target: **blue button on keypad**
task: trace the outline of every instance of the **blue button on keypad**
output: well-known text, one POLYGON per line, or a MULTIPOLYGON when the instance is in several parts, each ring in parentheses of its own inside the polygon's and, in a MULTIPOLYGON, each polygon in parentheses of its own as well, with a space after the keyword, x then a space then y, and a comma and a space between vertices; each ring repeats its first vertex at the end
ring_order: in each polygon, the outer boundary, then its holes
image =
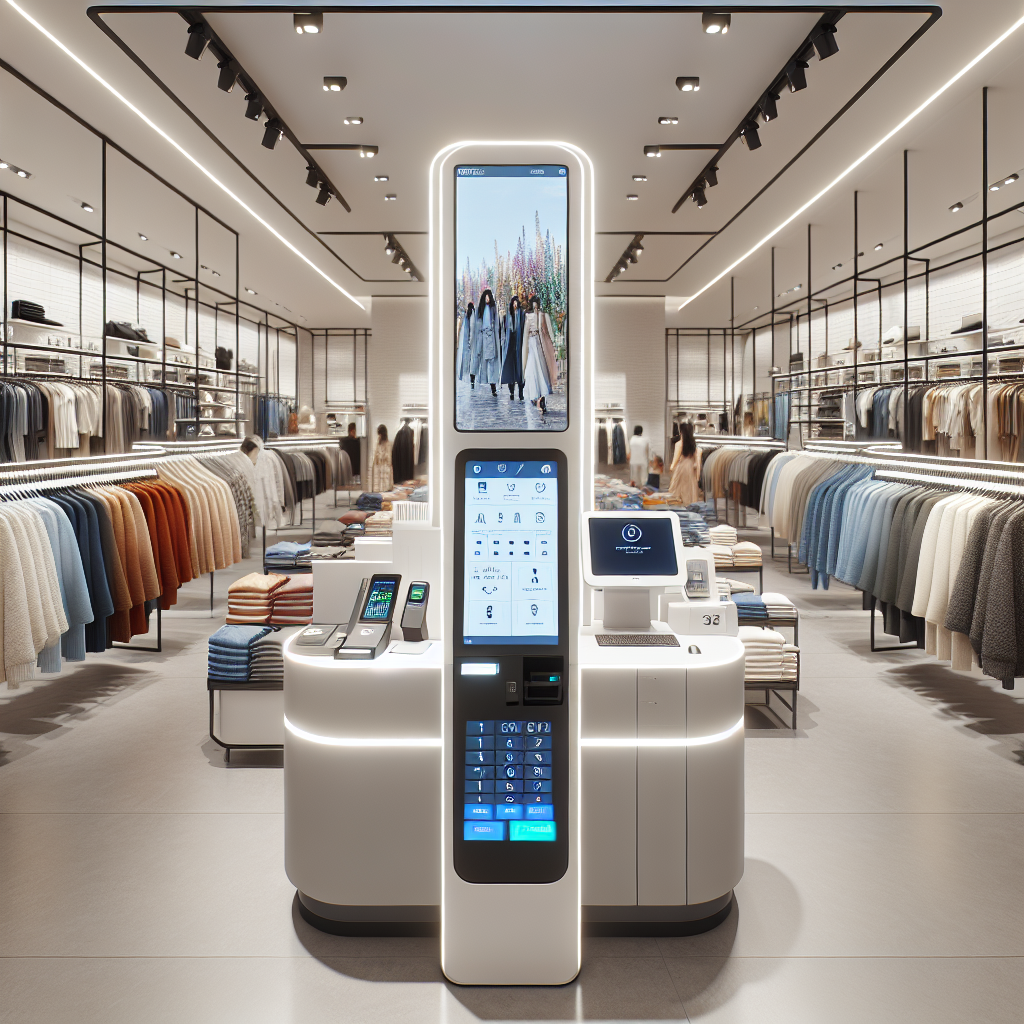
POLYGON ((464 806, 464 818, 467 820, 486 820, 493 819, 494 815, 494 807, 489 803, 466 803, 464 806))
POLYGON ((468 841, 503 841, 506 837, 507 822, 501 821, 472 821, 466 820, 464 824, 464 839, 468 841))

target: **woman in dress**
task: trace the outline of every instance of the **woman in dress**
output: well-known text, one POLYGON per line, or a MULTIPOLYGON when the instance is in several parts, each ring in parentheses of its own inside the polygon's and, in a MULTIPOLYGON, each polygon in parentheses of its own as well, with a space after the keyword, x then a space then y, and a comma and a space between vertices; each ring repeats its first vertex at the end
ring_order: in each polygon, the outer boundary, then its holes
POLYGON ((458 332, 458 341, 456 357, 456 373, 459 380, 472 382, 471 365, 473 345, 473 329, 475 321, 475 308, 473 302, 469 302, 463 319, 458 332))
POLYGON ((491 289, 486 289, 481 296, 476 315, 473 343, 473 355, 471 369, 476 383, 485 383, 490 385, 492 395, 497 396, 497 385, 501 377, 500 340, 500 328, 496 304, 491 289))
POLYGON ((525 393, 533 405, 538 405, 542 417, 546 412, 545 396, 553 392, 553 384, 556 379, 556 367, 553 340, 553 329, 549 315, 542 311, 539 298, 534 294, 529 301, 529 311, 524 318, 523 333, 525 338, 524 351, 524 369, 525 393))
POLYGON ((684 421, 680 426, 680 438, 676 443, 673 459, 670 467, 672 475, 669 490, 673 504, 685 506, 701 500, 699 484, 701 468, 701 453, 695 442, 692 424, 684 421))
POLYGON ((371 466, 369 491, 380 493, 391 491, 393 487, 392 444, 388 439, 388 433, 386 425, 380 424, 377 429, 378 442, 375 449, 371 466))
POLYGON ((511 402, 515 397, 515 388, 518 383, 520 401, 524 399, 523 356, 523 324, 524 316, 518 296, 513 296, 504 319, 503 339, 504 349, 500 384, 508 385, 511 402))

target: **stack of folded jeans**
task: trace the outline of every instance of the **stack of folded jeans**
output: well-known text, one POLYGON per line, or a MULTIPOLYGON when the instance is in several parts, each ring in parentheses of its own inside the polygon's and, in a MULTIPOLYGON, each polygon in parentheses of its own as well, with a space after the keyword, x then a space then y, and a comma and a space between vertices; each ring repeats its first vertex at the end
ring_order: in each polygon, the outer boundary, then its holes
POLYGON ((737 593, 732 595, 732 599, 737 607, 738 619, 740 623, 749 624, 755 624, 768 621, 769 616, 765 603, 761 597, 750 593, 737 593))
POLYGON ((254 643, 271 632, 271 627, 264 625, 224 625, 209 638, 208 669, 209 677, 222 680, 243 683, 249 680, 250 656, 251 647, 254 643))
POLYGON ((377 492, 362 492, 357 499, 355 507, 359 510, 373 511, 377 511, 381 510, 382 504, 382 495, 377 492))
POLYGON ((276 569, 280 568, 285 569, 310 564, 311 541, 302 543, 287 541, 280 541, 266 549, 264 562, 267 567, 276 569))
POLYGON ((274 631, 256 641, 251 648, 251 658, 249 672, 249 682, 255 682, 284 684, 284 667, 282 651, 282 645, 286 635, 280 631, 274 631))

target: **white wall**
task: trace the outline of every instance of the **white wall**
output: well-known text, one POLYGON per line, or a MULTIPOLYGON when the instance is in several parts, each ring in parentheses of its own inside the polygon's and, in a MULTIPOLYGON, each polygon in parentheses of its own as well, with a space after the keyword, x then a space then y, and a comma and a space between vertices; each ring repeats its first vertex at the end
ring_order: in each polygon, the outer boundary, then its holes
POLYGON ((428 301, 426 297, 374 297, 371 311, 372 333, 369 344, 367 373, 368 431, 371 457, 378 424, 385 423, 392 439, 398 429, 402 406, 411 403, 426 405, 428 401, 428 301))
POLYGON ((629 435, 636 424, 642 425, 645 436, 651 439, 652 454, 664 455, 666 383, 665 376, 665 299, 660 297, 600 297, 596 299, 595 346, 595 403, 616 402, 623 406, 629 435))

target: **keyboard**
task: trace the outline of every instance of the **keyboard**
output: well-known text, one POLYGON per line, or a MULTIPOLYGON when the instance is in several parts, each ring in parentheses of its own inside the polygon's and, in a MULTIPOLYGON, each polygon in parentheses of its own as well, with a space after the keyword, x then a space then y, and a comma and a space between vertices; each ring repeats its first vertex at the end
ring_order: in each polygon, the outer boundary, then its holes
POLYGON ((599 646, 620 647, 680 647, 678 640, 673 634, 656 633, 624 634, 596 634, 595 638, 599 646))

